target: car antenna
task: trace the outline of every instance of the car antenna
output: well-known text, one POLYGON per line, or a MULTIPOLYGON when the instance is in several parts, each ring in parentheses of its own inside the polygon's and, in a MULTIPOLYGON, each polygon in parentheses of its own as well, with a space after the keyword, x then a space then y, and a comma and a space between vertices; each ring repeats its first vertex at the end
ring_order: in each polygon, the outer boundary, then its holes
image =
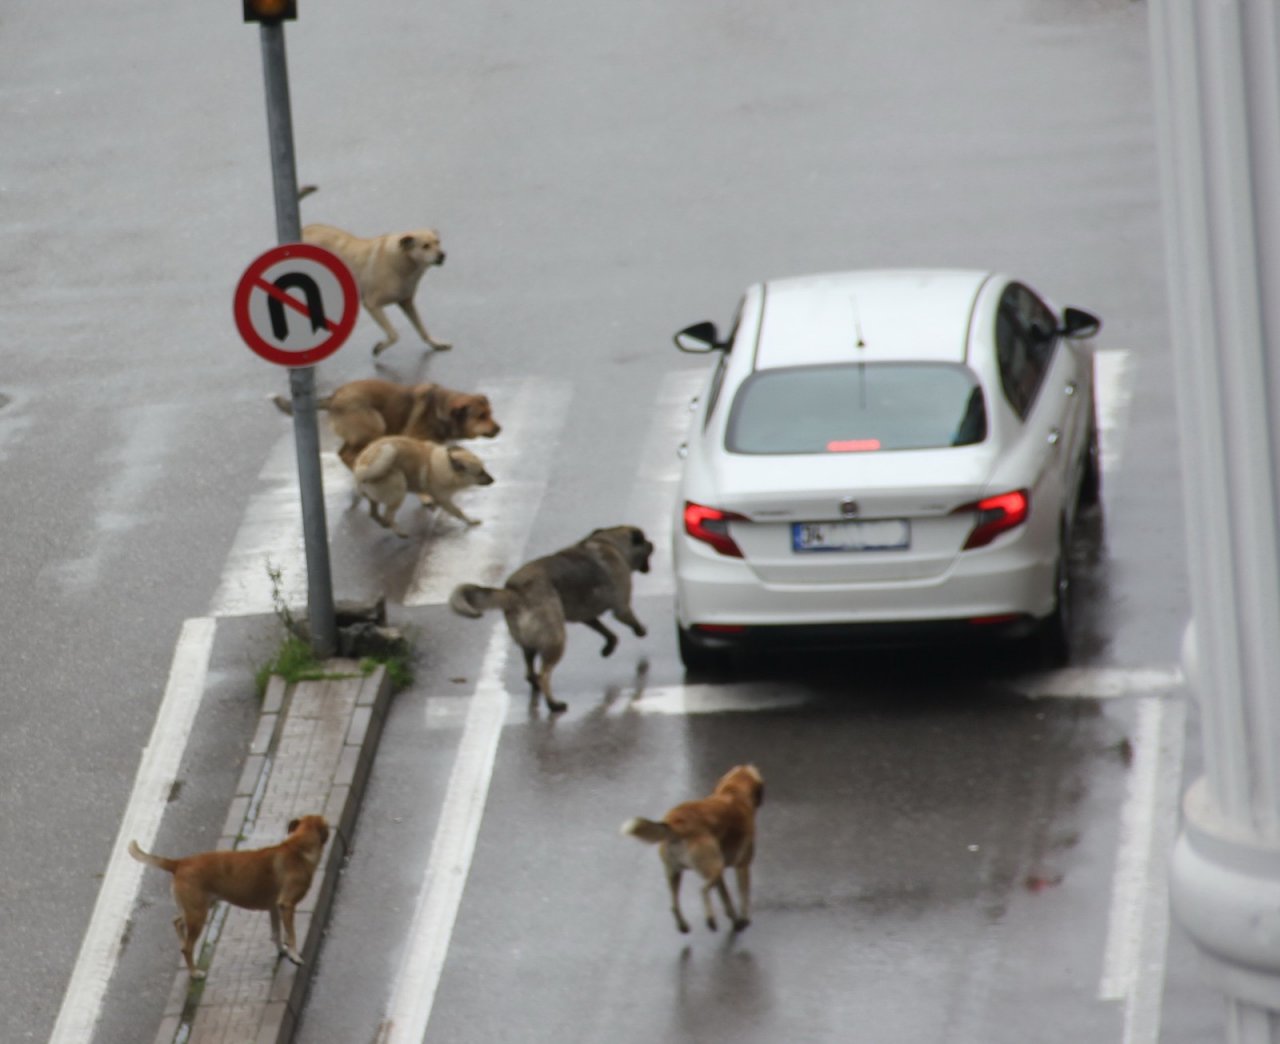
MULTIPOLYGON (((850 302, 853 313, 854 330, 856 339, 854 345, 855 349, 865 349, 866 345, 861 326, 859 313, 855 296, 851 295, 850 302)), ((858 365, 860 402, 860 407, 866 409, 865 366, 865 361, 859 351, 858 365)))

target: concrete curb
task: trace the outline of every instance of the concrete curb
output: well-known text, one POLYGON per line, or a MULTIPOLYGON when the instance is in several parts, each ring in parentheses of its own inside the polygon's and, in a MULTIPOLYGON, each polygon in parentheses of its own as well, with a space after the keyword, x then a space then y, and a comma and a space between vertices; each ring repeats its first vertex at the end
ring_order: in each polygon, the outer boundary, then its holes
POLYGON ((364 676, 355 660, 336 659, 325 662, 323 678, 288 684, 279 676, 271 678, 258 724, 218 844, 218 849, 256 848, 276 843, 285 835, 288 821, 301 814, 322 812, 333 830, 311 888, 296 914, 298 946, 305 963, 301 969, 275 955, 267 914, 218 904, 202 939, 198 964, 208 972, 204 982, 190 982, 181 959, 154 1044, 286 1044, 294 1039, 341 870, 350 849, 359 809, 390 703, 391 683, 383 666, 364 676))

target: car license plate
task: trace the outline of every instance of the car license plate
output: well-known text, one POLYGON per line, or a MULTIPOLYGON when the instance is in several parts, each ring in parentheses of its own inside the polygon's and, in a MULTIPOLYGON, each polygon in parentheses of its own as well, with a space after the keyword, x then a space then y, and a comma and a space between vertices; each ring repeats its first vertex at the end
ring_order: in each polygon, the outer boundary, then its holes
POLYGON ((816 523, 792 523, 792 544, 794 552, 904 550, 910 547, 910 525, 906 519, 886 519, 816 523))

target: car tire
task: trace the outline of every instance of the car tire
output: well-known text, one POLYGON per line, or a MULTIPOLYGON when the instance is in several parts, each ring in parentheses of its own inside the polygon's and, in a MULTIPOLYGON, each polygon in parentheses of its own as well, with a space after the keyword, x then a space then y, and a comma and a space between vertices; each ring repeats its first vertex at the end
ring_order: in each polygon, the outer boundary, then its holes
POLYGON ((1088 439, 1086 446, 1084 468, 1078 494, 1078 504, 1082 507, 1092 507, 1100 501, 1102 481, 1099 437, 1095 411, 1090 412, 1088 439))
POLYGON ((680 658, 687 672, 698 674, 714 674, 723 672, 728 666, 730 657, 729 650, 707 647, 696 640, 687 629, 677 625, 678 647, 680 658))
POLYGON ((1054 603, 1052 612, 1040 621, 1034 635, 1035 651, 1039 662, 1042 666, 1051 668, 1062 667, 1069 662, 1071 650, 1071 606, 1072 596, 1070 570, 1070 547, 1064 531, 1059 543, 1059 549, 1054 574, 1054 603))

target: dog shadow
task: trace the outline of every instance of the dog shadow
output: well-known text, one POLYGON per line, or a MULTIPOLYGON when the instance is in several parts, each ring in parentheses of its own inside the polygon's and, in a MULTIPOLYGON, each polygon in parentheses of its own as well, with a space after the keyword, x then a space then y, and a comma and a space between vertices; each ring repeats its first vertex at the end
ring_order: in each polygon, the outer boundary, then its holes
POLYGON ((685 943, 674 963, 675 985, 675 1002, 673 1014, 679 1037, 692 1040, 715 1039, 733 1039, 741 1029, 742 1034, 749 1037, 770 1007, 767 978, 756 957, 738 932, 727 932, 718 944, 695 958, 693 943, 685 943))
POLYGON ((633 676, 625 685, 612 684, 606 687, 601 699, 580 715, 573 715, 574 703, 582 701, 583 695, 572 697, 568 713, 548 713, 540 694, 530 699, 528 718, 528 748, 540 770, 553 775, 568 773, 575 778, 595 776, 603 772, 612 774, 639 748, 642 725, 639 714, 630 713, 631 704, 643 696, 649 673, 649 662, 644 656, 637 661, 633 676))
MULTIPOLYGON (((633 675, 625 685, 611 684, 606 686, 600 700, 596 703, 582 716, 571 720, 577 726, 588 725, 612 718, 619 721, 633 716, 627 713, 633 704, 643 698, 647 687, 650 669, 650 663, 647 656, 642 655, 637 659, 633 675), (615 714, 615 708, 622 706, 623 714, 615 714)), ((549 727, 556 725, 559 720, 566 716, 562 713, 553 713, 545 709, 545 702, 539 693, 533 692, 529 697, 529 722, 545 721, 549 727)))

